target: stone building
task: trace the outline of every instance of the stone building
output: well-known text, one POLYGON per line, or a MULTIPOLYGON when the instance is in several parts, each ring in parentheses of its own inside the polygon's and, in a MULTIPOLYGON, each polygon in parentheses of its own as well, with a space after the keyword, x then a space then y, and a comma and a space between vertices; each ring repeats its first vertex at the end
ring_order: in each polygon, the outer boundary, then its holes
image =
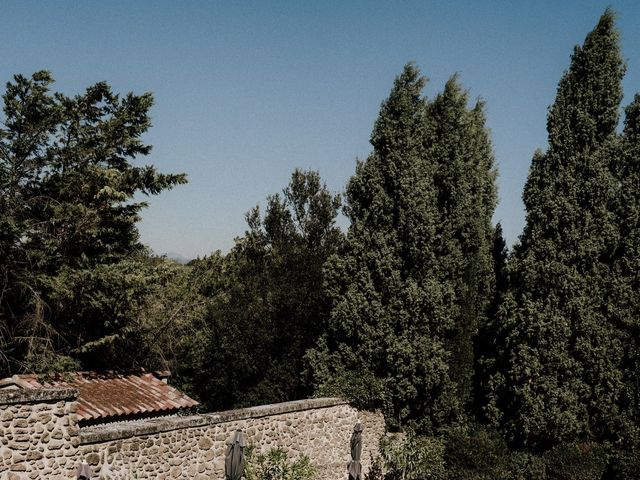
POLYGON ((45 375, 16 375, 0 380, 0 390, 15 389, 33 390, 50 389, 74 389, 78 391, 77 402, 77 418, 79 427, 122 421, 146 419, 176 414, 197 406, 199 403, 166 383, 171 372, 166 371, 149 373, 141 371, 135 373, 101 372, 68 372, 45 375))

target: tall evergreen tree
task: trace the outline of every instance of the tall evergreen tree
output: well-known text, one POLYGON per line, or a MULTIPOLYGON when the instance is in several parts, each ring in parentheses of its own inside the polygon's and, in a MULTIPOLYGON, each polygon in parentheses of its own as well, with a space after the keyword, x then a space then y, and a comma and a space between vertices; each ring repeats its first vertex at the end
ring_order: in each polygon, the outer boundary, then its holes
POLYGON ((497 201, 496 174, 492 149, 485 125, 484 104, 478 101, 472 109, 467 108, 468 95, 457 82, 457 76, 453 76, 446 84, 443 93, 439 95, 428 105, 427 121, 431 126, 432 142, 427 149, 425 161, 435 164, 434 185, 438 195, 437 205, 438 211, 436 256, 438 265, 436 275, 439 280, 453 284, 456 299, 451 314, 454 320, 454 336, 448 341, 451 354, 451 375, 458 388, 458 396, 465 403, 471 401, 472 379, 474 372, 474 339, 479 327, 486 324, 488 310, 493 299, 495 283, 492 254, 494 229, 491 220, 497 201))
POLYGON ((468 110, 466 95, 452 78, 444 92, 431 103, 420 97, 425 81, 411 63, 396 79, 388 99, 383 103, 372 133, 373 154, 359 164, 347 187, 347 214, 352 221, 344 248, 327 266, 326 288, 333 306, 328 328, 317 348, 309 352, 308 357, 316 384, 321 391, 343 394, 362 405, 383 407, 390 426, 412 425, 425 432, 430 432, 459 418, 468 392, 472 366, 472 338, 478 325, 472 313, 483 315, 487 305, 485 287, 486 269, 490 267, 490 219, 495 199, 493 163, 481 106, 468 110))
MULTIPOLYGON (((615 320, 619 321, 628 349, 625 360, 625 380, 629 390, 628 397, 628 406, 637 430, 640 429, 640 263, 640 94, 636 94, 632 103, 627 107, 623 143, 623 163, 616 171, 622 194, 620 198, 618 219, 620 244, 620 254, 615 271, 618 279, 613 300, 616 305, 622 306, 622 312, 615 320)), ((636 440, 640 443, 640 432, 635 431, 636 440)))
POLYGON ((499 325, 500 318, 499 309, 509 288, 508 261, 508 251, 501 224, 499 222, 495 227, 493 235, 492 257, 494 276, 494 284, 493 297, 489 306, 487 322, 479 326, 479 331, 475 341, 474 351, 475 355, 474 374, 475 374, 473 412, 476 419, 481 421, 485 420, 483 410, 486 400, 490 395, 491 390, 488 380, 498 372, 502 371, 507 367, 497 362, 504 361, 503 356, 497 356, 495 350, 497 345, 503 345, 506 339, 496 337, 500 333, 505 334, 504 330, 499 325))
POLYGON ((625 124, 621 140, 615 147, 610 149, 613 170, 619 193, 615 207, 615 217, 618 229, 618 242, 612 266, 611 296, 606 311, 607 318, 617 329, 622 360, 620 374, 625 387, 620 397, 621 423, 616 445, 619 450, 614 458, 608 478, 633 478, 640 469, 640 461, 637 452, 640 447, 640 250, 640 94, 636 94, 632 102, 626 109, 625 124))
POLYGON ((622 92, 621 82, 625 68, 619 50, 619 34, 615 28, 613 12, 607 10, 581 47, 575 47, 570 67, 560 81, 555 102, 549 112, 547 124, 549 146, 547 152, 535 154, 523 196, 527 214, 525 230, 515 251, 510 270, 512 289, 501 306, 496 337, 503 340, 490 363, 504 367, 495 370, 489 382, 490 398, 487 414, 503 427, 516 445, 539 449, 563 441, 616 438, 621 420, 621 404, 624 388, 620 367, 623 355, 618 334, 607 313, 611 266, 619 237, 613 212, 618 188, 612 172, 609 150, 617 142, 616 129, 622 92))
POLYGON ((136 194, 155 194, 187 181, 184 174, 160 174, 153 166, 135 166, 132 159, 150 154, 151 148, 140 139, 150 126, 149 110, 153 102, 152 94, 118 96, 104 81, 89 87, 84 94, 71 97, 50 91, 53 78, 47 71, 40 71, 28 78, 18 74, 7 84, 3 99, 3 121, 0 130, 0 293, 0 375, 53 364, 56 357, 74 355, 87 343, 110 338, 125 327, 125 318, 113 312, 123 305, 118 299, 104 302, 104 285, 117 283, 113 279, 115 273, 126 269, 110 269, 120 260, 143 252, 136 226, 140 211, 147 204, 132 201, 136 194), (73 308, 75 299, 85 295, 86 302, 79 308, 73 308), (91 309, 102 303, 106 310, 91 309))

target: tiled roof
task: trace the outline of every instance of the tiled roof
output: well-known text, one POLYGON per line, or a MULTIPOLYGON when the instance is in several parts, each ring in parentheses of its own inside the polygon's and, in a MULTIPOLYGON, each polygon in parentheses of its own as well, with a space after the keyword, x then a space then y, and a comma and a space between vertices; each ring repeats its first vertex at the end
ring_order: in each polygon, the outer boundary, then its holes
POLYGON ((75 388, 79 390, 77 414, 79 420, 91 420, 102 419, 119 420, 117 417, 142 414, 173 413, 179 409, 196 406, 197 402, 164 382, 153 373, 122 374, 111 372, 69 372, 42 377, 35 375, 15 375, 8 379, 0 380, 0 388, 13 384, 19 387, 31 389, 50 388, 75 388))

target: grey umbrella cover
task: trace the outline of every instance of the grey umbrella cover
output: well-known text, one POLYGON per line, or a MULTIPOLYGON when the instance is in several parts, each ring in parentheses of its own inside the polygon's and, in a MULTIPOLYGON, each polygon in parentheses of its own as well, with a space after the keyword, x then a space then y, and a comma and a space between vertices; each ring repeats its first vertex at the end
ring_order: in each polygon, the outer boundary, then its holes
POLYGON ((227 452, 225 458, 225 480, 240 480, 243 474, 244 460, 244 453, 245 441, 244 436, 241 430, 237 430, 228 444, 227 452))
POLYGON ((349 463, 347 468, 349 476, 349 480, 362 480, 362 468, 360 463, 362 450, 362 435, 363 427, 361 423, 357 423, 354 428, 350 441, 351 457, 352 459, 349 463))
POLYGON ((91 470, 89 464, 85 461, 84 461, 77 465, 76 476, 77 480, 90 480, 91 476, 91 470))

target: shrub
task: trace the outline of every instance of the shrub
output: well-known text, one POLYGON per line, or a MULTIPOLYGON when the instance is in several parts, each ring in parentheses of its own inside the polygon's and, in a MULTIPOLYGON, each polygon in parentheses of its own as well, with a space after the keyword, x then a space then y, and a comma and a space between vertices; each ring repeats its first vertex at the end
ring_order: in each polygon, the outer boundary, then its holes
POLYGON ((603 476, 609 459, 606 446, 589 442, 560 444, 541 454, 536 454, 529 452, 509 451, 506 442, 498 433, 479 424, 465 427, 453 428, 446 433, 447 447, 445 456, 448 479, 453 480, 599 480, 603 478, 613 479, 613 476, 603 476))
POLYGON ((315 471, 309 459, 306 455, 301 455, 293 461, 289 459, 286 451, 280 448, 272 448, 266 452, 257 454, 254 447, 247 447, 246 452, 244 474, 244 480, 310 480, 313 476, 315 471))
POLYGON ((383 437, 380 443, 380 456, 375 459, 369 472, 365 477, 366 480, 445 480, 444 455, 444 443, 435 437, 417 436, 410 433, 406 435, 398 435, 383 437))
POLYGON ((509 462, 509 474, 504 480, 550 480, 547 476, 545 463, 542 457, 526 452, 514 452, 510 455, 509 462))
POLYGON ((636 451, 633 450, 629 451, 619 449, 614 451, 611 456, 608 467, 603 477, 608 480, 640 480, 640 454, 636 451))
POLYGON ((608 458, 607 453, 604 447, 595 443, 570 443, 559 445, 548 451, 543 455, 547 468, 547 477, 554 480, 600 480, 607 465, 608 458))
POLYGON ((463 427, 452 427, 446 434, 446 444, 445 459, 448 477, 452 480, 499 480, 511 478, 509 465, 510 459, 510 454, 506 443, 498 433, 480 425, 472 425, 463 427))

